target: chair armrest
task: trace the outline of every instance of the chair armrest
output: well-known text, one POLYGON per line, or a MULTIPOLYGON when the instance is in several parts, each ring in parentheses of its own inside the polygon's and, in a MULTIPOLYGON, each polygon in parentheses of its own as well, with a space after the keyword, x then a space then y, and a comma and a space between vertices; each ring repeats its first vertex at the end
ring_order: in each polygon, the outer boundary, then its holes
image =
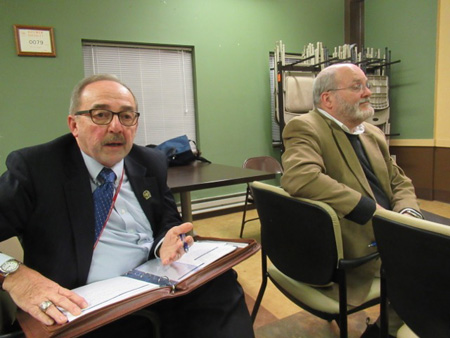
POLYGON ((343 259, 339 260, 339 264, 338 268, 345 270, 347 270, 355 268, 360 266, 366 263, 379 257, 379 252, 375 252, 368 255, 354 259, 343 259))

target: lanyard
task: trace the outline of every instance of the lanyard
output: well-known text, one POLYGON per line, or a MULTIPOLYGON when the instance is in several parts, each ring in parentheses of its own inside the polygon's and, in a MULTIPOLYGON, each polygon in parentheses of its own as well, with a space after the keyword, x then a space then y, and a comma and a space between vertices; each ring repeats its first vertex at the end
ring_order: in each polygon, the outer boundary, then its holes
POLYGON ((123 168, 121 178, 119 182, 118 186, 114 195, 108 214, 104 223, 102 227, 102 229, 94 245, 94 251, 102 234, 110 217, 111 213, 113 209, 122 184, 124 176, 124 170, 123 168))

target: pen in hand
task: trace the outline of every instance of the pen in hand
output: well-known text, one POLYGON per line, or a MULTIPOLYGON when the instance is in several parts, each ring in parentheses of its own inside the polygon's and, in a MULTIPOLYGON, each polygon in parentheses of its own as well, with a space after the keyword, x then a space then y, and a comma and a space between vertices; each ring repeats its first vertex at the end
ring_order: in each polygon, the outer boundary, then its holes
POLYGON ((369 248, 374 247, 378 246, 376 245, 378 244, 374 241, 372 242, 368 245, 369 248))
POLYGON ((185 236, 186 236, 184 233, 179 235, 180 237, 180 239, 183 243, 183 248, 186 254, 189 250, 189 246, 187 242, 185 240, 185 236))

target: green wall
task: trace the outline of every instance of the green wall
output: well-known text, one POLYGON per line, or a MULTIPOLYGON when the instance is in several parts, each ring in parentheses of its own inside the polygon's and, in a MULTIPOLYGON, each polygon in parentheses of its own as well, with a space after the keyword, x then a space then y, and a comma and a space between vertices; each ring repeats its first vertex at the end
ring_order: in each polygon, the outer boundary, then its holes
POLYGON ((393 138, 408 139, 433 139, 434 117, 434 102, 435 80, 437 23, 437 6, 438 0, 371 0, 365 2, 365 26, 366 30, 365 39, 367 46, 383 48, 388 47, 392 52, 392 60, 401 60, 400 63, 391 66, 391 133, 400 133, 400 136, 393 138))
MULTIPOLYGON (((268 55, 280 38, 293 51, 300 51, 306 43, 320 41, 332 46, 343 42, 343 2, 326 0, 138 0, 130 1, 112 0, 0 0, 0 67, 2 74, 0 89, 3 110, 0 116, 0 173, 6 169, 4 163, 8 153, 15 149, 47 141, 67 131, 66 118, 71 89, 83 76, 83 64, 81 46, 82 39, 189 45, 195 46, 199 146, 205 156, 212 162, 241 166, 246 157, 269 154, 278 155, 271 147, 270 102, 268 55), (50 58, 16 56, 12 24, 54 26, 57 58, 50 58), (327 25, 318 25, 315 20, 320 17, 326 18, 327 25)), ((243 191, 243 187, 229 187, 220 193, 243 191)), ((212 192, 197 192, 198 196, 212 192)))
MULTIPOLYGON (((330 48, 344 43, 344 0, 58 0, 0 0, 0 64, 1 76, 0 87, 2 111, 0 115, 0 173, 6 169, 4 162, 8 153, 15 149, 47 141, 68 131, 66 120, 71 89, 83 76, 81 39, 145 43, 191 45, 195 47, 196 84, 199 146, 204 156, 216 163, 240 166, 247 157, 262 155, 280 155, 271 147, 270 102, 268 56, 278 40, 283 40, 288 52, 301 52, 306 43, 321 41, 330 48), (16 56, 13 30, 13 24, 49 26, 54 27, 57 58, 16 56)), ((415 1, 413 5, 405 0, 371 0, 366 2, 366 42, 372 47, 388 47, 393 50, 393 58, 402 58, 402 64, 393 66, 393 78, 401 88, 395 88, 396 106, 403 107, 395 117, 394 126, 405 138, 430 138, 433 124, 434 53, 437 0, 415 1), (419 62, 419 55, 412 55, 423 41, 432 46, 430 53, 419 62), (412 127, 402 122, 410 121, 411 105, 416 113, 412 127), (381 15, 386 9, 390 10, 389 15, 381 15)), ((230 193, 245 190, 240 186, 210 191, 196 192, 193 197, 230 193)))

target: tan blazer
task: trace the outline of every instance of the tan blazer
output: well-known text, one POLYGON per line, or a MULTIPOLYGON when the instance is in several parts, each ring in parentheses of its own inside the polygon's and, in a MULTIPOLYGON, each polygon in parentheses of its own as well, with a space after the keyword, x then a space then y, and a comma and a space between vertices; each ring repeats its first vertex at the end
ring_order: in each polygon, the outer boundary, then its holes
MULTIPOLYGON (((282 160, 284 171, 281 181, 283 188, 292 195, 322 201, 334 208, 341 220, 341 224, 345 258, 351 258, 366 255, 377 249, 367 247, 374 239, 371 221, 363 225, 358 224, 344 218, 348 214, 358 205, 362 195, 375 200, 374 196, 357 156, 343 130, 336 123, 314 110, 308 113, 292 119, 284 128, 283 135, 285 150, 282 156, 282 160)), ((384 135, 379 128, 364 122, 365 132, 359 137, 374 171, 391 203, 392 209, 397 212, 406 207, 410 207, 419 210, 412 182, 395 163, 390 156, 388 147, 384 135)), ((350 304, 356 305, 362 301, 367 294, 374 276, 379 272, 380 262, 376 261, 357 269, 348 276, 348 299, 350 304)), ((331 293, 337 297, 337 289, 331 293)))

